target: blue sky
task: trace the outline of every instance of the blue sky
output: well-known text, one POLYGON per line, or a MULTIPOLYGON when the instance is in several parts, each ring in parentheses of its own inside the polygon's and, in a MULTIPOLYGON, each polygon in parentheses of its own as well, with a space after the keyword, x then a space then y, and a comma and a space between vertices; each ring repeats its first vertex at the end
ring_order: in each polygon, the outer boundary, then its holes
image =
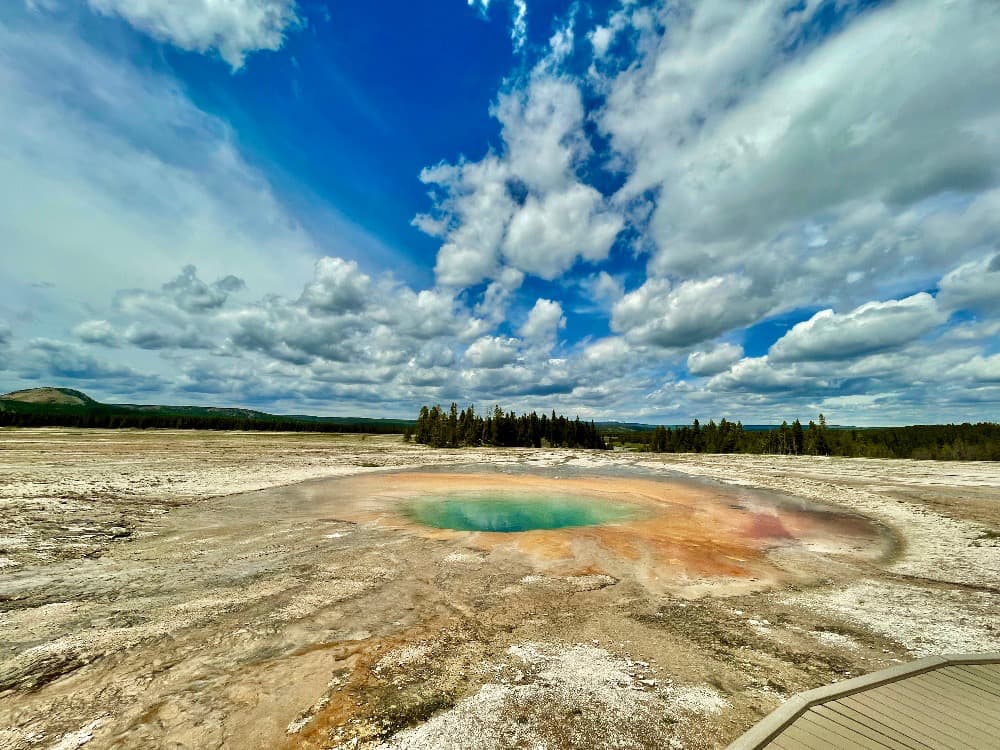
POLYGON ((16 0, 0 7, 0 222, 5 272, 0 278, 0 384, 4 390, 48 384, 80 388, 103 400, 240 405, 296 413, 411 416, 421 403, 460 402, 665 423, 724 417, 759 423, 825 414, 833 422, 863 425, 1000 419, 1000 102, 1000 6, 989 0, 950 3, 742 0, 583 3, 497 0, 365 4, 286 0, 16 0))

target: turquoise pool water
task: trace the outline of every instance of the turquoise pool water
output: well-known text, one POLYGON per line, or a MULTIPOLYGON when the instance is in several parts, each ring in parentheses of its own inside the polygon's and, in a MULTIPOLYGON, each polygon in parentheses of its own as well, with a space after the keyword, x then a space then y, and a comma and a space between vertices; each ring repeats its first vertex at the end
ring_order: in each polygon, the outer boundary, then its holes
POLYGON ((418 523, 439 528, 466 531, 517 532, 532 530, 595 525, 636 518, 637 509, 631 506, 566 495, 479 491, 452 495, 426 496, 410 502, 406 510, 408 516, 418 523))

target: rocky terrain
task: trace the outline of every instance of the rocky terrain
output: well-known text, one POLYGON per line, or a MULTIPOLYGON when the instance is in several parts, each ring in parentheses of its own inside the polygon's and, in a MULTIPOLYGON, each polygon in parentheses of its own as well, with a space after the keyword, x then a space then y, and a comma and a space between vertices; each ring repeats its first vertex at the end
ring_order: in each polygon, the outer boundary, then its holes
MULTIPOLYGON (((1000 650, 1000 467, 990 464, 755 456, 652 455, 553 450, 432 450, 388 436, 36 429, 0 430, 0 748, 705 748, 722 747, 793 693, 930 653, 1000 650), (776 492, 832 507, 871 526, 878 540, 852 545, 790 542, 761 548, 762 566, 740 563, 729 576, 653 559, 666 542, 653 526, 632 546, 590 537, 587 545, 568 544, 557 559, 535 548, 484 535, 428 532, 398 521, 387 489, 403 475, 429 471, 578 481, 687 482, 713 493, 776 492), (669 571, 669 581, 654 586, 650 570, 669 571)), ((711 534, 690 543, 713 555, 711 534)))

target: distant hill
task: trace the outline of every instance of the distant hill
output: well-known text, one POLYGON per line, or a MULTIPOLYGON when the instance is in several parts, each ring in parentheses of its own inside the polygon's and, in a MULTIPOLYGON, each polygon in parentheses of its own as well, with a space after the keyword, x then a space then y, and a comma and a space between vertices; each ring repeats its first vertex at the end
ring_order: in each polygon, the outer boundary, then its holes
POLYGON ((112 428, 230 429, 239 430, 388 433, 399 433, 413 427, 415 420, 377 419, 355 417, 321 417, 301 415, 276 415, 251 409, 219 407, 127 404, 107 404, 99 402, 79 391, 65 388, 44 387, 17 391, 0 396, 0 426, 58 426, 112 428))
POLYGON ((74 389, 51 387, 41 387, 14 391, 0 396, 0 400, 15 401, 30 404, 44 404, 75 405, 80 406, 98 403, 82 392, 74 389))

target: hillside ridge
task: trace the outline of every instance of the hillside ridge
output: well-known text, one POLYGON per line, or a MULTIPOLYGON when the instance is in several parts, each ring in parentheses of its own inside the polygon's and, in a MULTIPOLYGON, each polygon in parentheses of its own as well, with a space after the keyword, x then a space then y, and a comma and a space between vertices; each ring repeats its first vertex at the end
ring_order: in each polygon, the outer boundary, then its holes
POLYGON ((72 405, 80 406, 99 403, 86 394, 75 389, 46 386, 19 390, 0 395, 0 399, 33 404, 49 404, 72 405))

